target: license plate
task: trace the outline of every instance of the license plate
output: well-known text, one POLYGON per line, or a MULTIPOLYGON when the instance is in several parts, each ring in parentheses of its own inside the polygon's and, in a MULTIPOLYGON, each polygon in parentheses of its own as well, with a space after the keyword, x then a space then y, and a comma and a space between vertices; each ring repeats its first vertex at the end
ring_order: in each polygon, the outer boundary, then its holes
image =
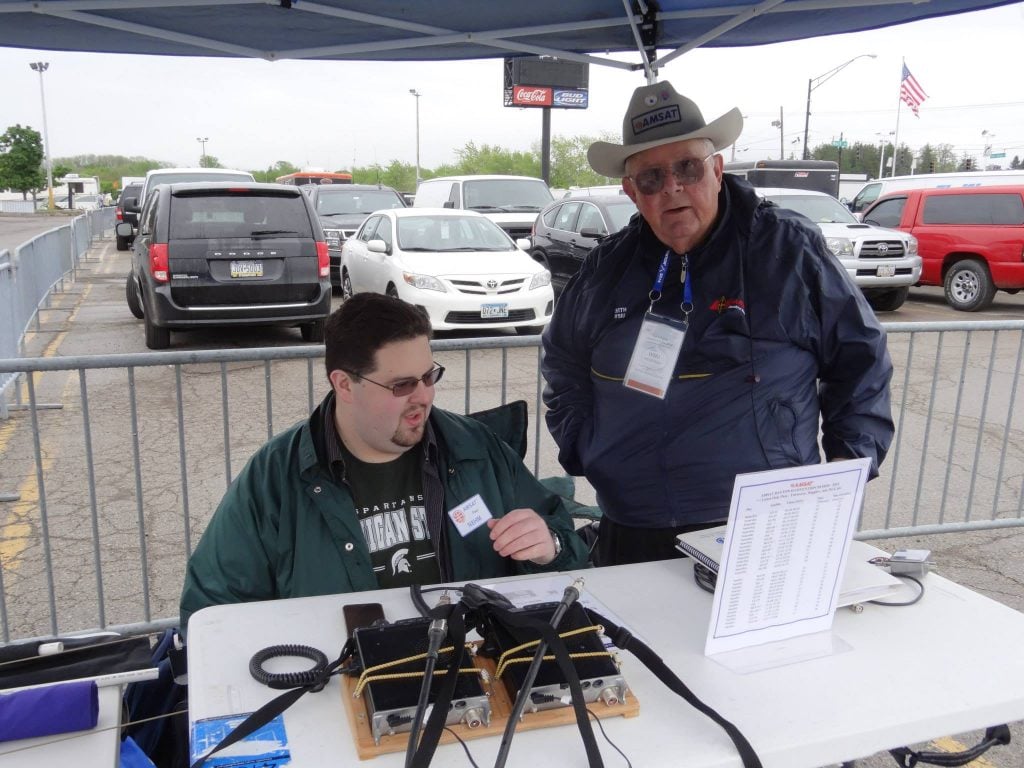
POLYGON ((893 277, 895 274, 895 267, 892 265, 878 265, 876 272, 877 277, 893 277))
POLYGON ((263 263, 258 261, 232 261, 230 264, 230 274, 232 278, 258 278, 264 275, 263 263))
POLYGON ((481 318, 508 318, 508 307, 507 303, 502 303, 500 304, 485 304, 481 305, 481 318))

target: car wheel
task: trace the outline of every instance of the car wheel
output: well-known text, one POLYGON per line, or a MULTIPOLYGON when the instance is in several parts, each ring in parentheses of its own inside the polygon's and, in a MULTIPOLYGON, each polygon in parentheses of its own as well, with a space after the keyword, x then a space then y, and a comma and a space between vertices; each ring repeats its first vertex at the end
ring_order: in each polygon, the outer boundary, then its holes
POLYGON ((146 346, 150 349, 155 350, 168 349, 170 342, 170 331, 166 328, 157 326, 153 323, 149 314, 144 316, 146 346))
POLYGON ((393 284, 388 284, 386 291, 386 295, 395 298, 400 298, 397 289, 393 284))
POLYGON ((126 282, 126 299, 128 307, 134 317, 138 319, 143 319, 144 315, 144 309, 140 299, 138 286, 133 274, 129 273, 126 282))
POLYGON ((876 311, 894 311, 900 308, 905 302, 909 294, 909 287, 902 287, 884 291, 880 291, 868 297, 869 304, 876 311))
POLYGON ((129 250, 130 244, 129 238, 124 236, 116 235, 116 250, 121 251, 125 251, 129 250))
POLYGON ((954 264, 947 273, 944 282, 945 297, 950 306, 957 310, 972 312, 982 310, 990 305, 994 297, 996 289, 985 265, 973 259, 965 259, 954 264))
POLYGON ((538 335, 542 333, 544 329, 544 326, 517 326, 516 329, 517 334, 522 335, 538 335))
POLYGON ((302 338, 304 341, 312 343, 323 343, 325 334, 325 319, 321 318, 312 322, 303 324, 300 327, 302 338))
POLYGON ((353 295, 351 279, 346 269, 342 271, 341 290, 343 300, 349 300, 353 295))

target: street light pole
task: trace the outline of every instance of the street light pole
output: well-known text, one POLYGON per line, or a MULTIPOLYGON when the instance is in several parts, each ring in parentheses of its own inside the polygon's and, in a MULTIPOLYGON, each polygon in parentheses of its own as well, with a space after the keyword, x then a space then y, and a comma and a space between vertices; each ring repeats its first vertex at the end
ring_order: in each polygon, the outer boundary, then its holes
POLYGON ((42 108, 43 130, 45 149, 45 155, 47 170, 48 202, 48 210, 52 212, 54 208, 53 179, 51 154, 47 123, 45 103, 45 96, 43 80, 43 74, 49 67, 49 62, 34 62, 29 64, 31 69, 38 72, 39 76, 41 98, 42 108))
POLYGON ((196 137, 197 142, 201 143, 201 167, 205 167, 206 163, 206 159, 205 144, 209 141, 209 137, 196 137))
POLYGON ((772 121, 771 125, 774 127, 778 127, 780 132, 780 160, 784 160, 784 134, 783 111, 782 105, 780 108, 780 115, 778 121, 772 121))
POLYGON ((417 189, 420 182, 420 138, 419 115, 419 99, 422 94, 412 87, 408 92, 415 97, 415 111, 416 133, 416 161, 415 184, 417 189))
POLYGON ((808 80, 805 119, 805 126, 803 148, 803 160, 809 159, 808 140, 810 109, 812 91, 830 79, 852 63, 860 58, 876 58, 876 54, 860 54, 843 63, 823 74, 808 80))

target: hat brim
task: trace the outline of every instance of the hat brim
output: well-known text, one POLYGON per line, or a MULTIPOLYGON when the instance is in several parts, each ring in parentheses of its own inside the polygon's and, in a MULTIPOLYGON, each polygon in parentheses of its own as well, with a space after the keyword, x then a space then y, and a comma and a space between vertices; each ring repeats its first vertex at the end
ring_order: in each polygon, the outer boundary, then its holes
POLYGON ((667 144, 693 139, 704 138, 712 141, 717 152, 733 144, 741 133, 743 125, 742 115, 738 108, 734 108, 704 127, 686 134, 658 139, 638 144, 622 145, 605 142, 596 142, 589 147, 587 155, 590 166, 598 173, 606 177, 621 178, 625 176, 625 162, 631 156, 649 149, 667 144))

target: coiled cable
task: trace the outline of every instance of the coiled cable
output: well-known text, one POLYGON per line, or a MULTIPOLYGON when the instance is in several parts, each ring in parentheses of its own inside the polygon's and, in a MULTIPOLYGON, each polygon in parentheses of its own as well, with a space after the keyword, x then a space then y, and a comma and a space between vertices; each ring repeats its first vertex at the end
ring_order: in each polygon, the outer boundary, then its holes
POLYGON ((259 682, 273 689, 288 689, 326 683, 325 674, 329 662, 327 656, 320 650, 309 646, 299 645, 277 645, 262 649, 254 654, 250 660, 249 667, 251 676, 259 682), (313 667, 304 671, 272 673, 264 669, 263 664, 270 659, 279 657, 299 657, 308 659, 313 662, 313 667))

